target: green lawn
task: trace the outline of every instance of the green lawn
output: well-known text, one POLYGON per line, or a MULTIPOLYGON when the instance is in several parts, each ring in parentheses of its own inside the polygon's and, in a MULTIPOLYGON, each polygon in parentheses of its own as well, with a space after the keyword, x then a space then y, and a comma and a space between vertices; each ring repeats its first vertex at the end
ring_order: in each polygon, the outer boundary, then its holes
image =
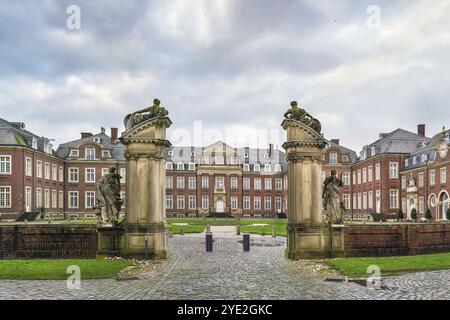
POLYGON ((132 264, 132 262, 127 260, 121 260, 107 261, 100 256, 96 259, 59 259, 55 260, 51 259, 21 260, 0 260, 0 279, 19 280, 65 280, 71 275, 66 273, 67 267, 71 265, 79 265, 81 273, 81 280, 86 279, 101 279, 114 277, 119 271, 132 264))
POLYGON ((184 229, 184 233, 196 233, 203 232, 207 224, 214 226, 237 225, 239 221, 241 232, 248 232, 250 233, 272 235, 272 226, 275 226, 277 235, 286 236, 286 231, 287 219, 240 219, 240 220, 230 218, 230 219, 196 218, 168 218, 167 222, 173 234, 179 234, 181 226, 173 224, 175 223, 187 223, 188 225, 183 227, 184 229), (266 226, 250 226, 253 224, 269 224, 266 226))
POLYGON ((379 266, 381 271, 381 276, 388 276, 402 274, 412 272, 437 270, 450 269, 450 253, 444 253, 440 254, 435 254, 412 256, 361 258, 341 258, 325 260, 326 263, 344 275, 353 278, 365 278, 371 275, 367 273, 366 274, 368 266, 373 265, 379 266))

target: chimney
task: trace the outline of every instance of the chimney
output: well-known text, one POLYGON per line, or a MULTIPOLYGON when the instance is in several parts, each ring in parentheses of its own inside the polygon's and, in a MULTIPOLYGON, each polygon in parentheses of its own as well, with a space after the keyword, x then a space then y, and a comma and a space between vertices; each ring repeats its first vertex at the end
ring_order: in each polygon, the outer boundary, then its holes
POLYGON ((340 139, 331 139, 331 143, 332 142, 338 145, 340 144, 340 139))
POLYGON ((417 134, 422 137, 425 137, 425 124, 418 124, 417 127, 417 134))
POLYGON ((93 136, 92 133, 86 132, 81 132, 81 139, 87 138, 93 136))
POLYGON ((111 128, 111 139, 113 142, 117 140, 118 136, 118 128, 111 128))
POLYGON ((271 142, 269 145, 269 153, 268 154, 269 158, 272 158, 273 152, 273 145, 271 142))

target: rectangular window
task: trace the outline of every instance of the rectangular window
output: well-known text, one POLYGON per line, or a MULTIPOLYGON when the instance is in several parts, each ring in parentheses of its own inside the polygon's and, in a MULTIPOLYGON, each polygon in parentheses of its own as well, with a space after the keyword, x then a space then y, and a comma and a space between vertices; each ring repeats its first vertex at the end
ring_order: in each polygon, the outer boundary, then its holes
POLYGON ((424 197, 419 197, 419 213, 423 214, 425 212, 424 201, 424 197))
POLYGON ((349 186, 350 184, 350 173, 348 172, 343 172, 342 175, 342 181, 344 186, 349 186))
POLYGON ((57 165, 52 165, 52 180, 54 181, 58 181, 58 177, 57 176, 58 172, 58 168, 57 165))
POLYGON ((236 196, 232 196, 231 199, 231 209, 234 210, 238 209, 238 197, 236 196))
POLYGON ((375 180, 377 181, 381 179, 380 165, 378 162, 375 166, 375 180))
POLYGON ((402 189, 406 189, 407 185, 406 176, 402 176, 401 179, 401 187, 402 189))
POLYGON ((216 156, 215 159, 215 164, 219 165, 223 165, 224 163, 224 157, 222 156, 216 156))
POLYGON ((335 153, 330 153, 329 156, 329 163, 333 165, 336 164, 337 164, 337 154, 335 153))
POLYGON ((243 178, 243 190, 250 190, 250 178, 243 178))
POLYGON ((9 186, 0 186, 0 208, 11 208, 11 187, 9 186))
POLYGON ((126 182, 126 168, 120 168, 120 174, 121 178, 120 180, 121 184, 127 183, 126 182))
POLYGON ((58 199, 57 192, 56 190, 52 190, 52 208, 57 208, 58 206, 58 199))
POLYGON ((59 166, 59 180, 60 182, 64 182, 64 170, 62 166, 59 166))
POLYGON ((79 180, 79 169, 77 168, 69 168, 69 182, 78 182, 79 180))
POLYGON ((369 209, 373 209, 373 193, 374 192, 370 191, 368 193, 368 207, 369 209))
POLYGON ((204 189, 208 189, 209 187, 209 177, 202 177, 202 188, 204 189))
POLYGON ((85 208, 89 209, 94 207, 95 205, 95 192, 88 191, 90 192, 86 192, 85 203, 85 208))
POLYGON ((353 172, 353 185, 356 185, 357 180, 356 177, 356 172, 353 172))
POLYGON ((59 191, 59 208, 63 208, 64 206, 64 193, 63 191, 59 191))
POLYGON ((363 195, 363 209, 366 210, 367 210, 367 192, 364 192, 363 195))
POLYGON ((85 171, 85 182, 88 183, 95 183, 95 168, 86 168, 85 171))
POLYGON ((166 209, 173 209, 173 196, 171 195, 167 195, 166 198, 166 209))
POLYGON ((389 171, 389 175, 390 179, 397 179, 398 177, 398 162, 390 162, 389 166, 390 170, 389 171))
POLYGON ((11 174, 11 156, 7 155, 3 155, 5 156, 0 156, 0 174, 11 174))
POLYGON ((350 208, 350 194, 343 194, 343 200, 344 208, 347 210, 351 209, 350 208))
POLYGON ((407 205, 406 198, 402 198, 402 211, 405 212, 407 211, 407 205))
POLYGON ((36 191, 36 206, 37 208, 41 208, 43 207, 42 202, 43 204, 42 199, 43 199, 42 196, 42 190, 41 188, 37 188, 36 191))
POLYGON ((32 159, 30 158, 26 158, 25 161, 25 172, 26 176, 32 176, 32 159))
POLYGON ((45 189, 44 192, 44 207, 46 208, 50 208, 50 191, 49 189, 45 189))
POLYGON ((254 210, 261 210, 261 197, 254 197, 254 210))
POLYGON ((250 210, 250 197, 248 196, 244 196, 243 199, 243 210, 250 210))
POLYGON ((189 177, 188 180, 189 189, 194 190, 196 189, 196 177, 189 177))
POLYGON ((446 182, 446 168, 444 167, 442 168, 440 168, 440 182, 441 184, 445 184, 446 182))
POLYGON ((166 178, 165 185, 167 189, 172 189, 173 187, 173 177, 171 176, 166 176, 166 178))
POLYGON ((233 190, 237 190, 238 188, 238 178, 236 177, 231 177, 231 189, 233 190))
POLYGON ((69 157, 79 157, 79 150, 77 149, 72 149, 71 148, 69 157))
POLYGON ((362 206, 361 199, 362 201, 361 197, 361 193, 358 193, 358 209, 361 210, 362 206))
POLYGON ((70 191, 69 194, 69 208, 75 209, 73 208, 78 208, 78 192, 76 191, 70 191))
POLYGON ((177 188, 180 189, 184 189, 185 187, 185 178, 183 177, 177 177, 177 188))
POLYGON ((282 198, 280 197, 275 197, 275 208, 276 212, 281 212, 282 210, 282 198))
POLYGON ((216 177, 215 182, 215 186, 216 190, 224 190, 224 178, 222 177, 216 177))
POLYGON ((42 178, 42 162, 38 160, 36 162, 36 177, 41 178, 42 178))
POLYGON ((357 173, 357 184, 361 184, 362 181, 361 176, 361 170, 358 170, 357 173))
POLYGON ((429 175, 430 185, 435 185, 435 170, 430 170, 429 175))
POLYGON ((368 182, 372 182, 373 180, 373 170, 372 166, 369 166, 368 169, 368 182))
POLYGON ((265 190, 272 190, 272 179, 270 178, 266 178, 264 179, 265 183, 265 190))
POLYGON ((356 209, 357 207, 357 200, 356 196, 357 196, 355 192, 353 195, 353 209, 356 209))
POLYGON ((195 210, 196 208, 196 196, 189 196, 189 209, 191 210, 195 210))
POLYGON ((44 177, 45 179, 50 180, 50 165, 49 163, 45 163, 44 170, 44 177))
POLYGON ((275 190, 277 191, 281 191, 282 189, 282 178, 276 178, 275 181, 275 190))
POLYGON ((367 183, 367 169, 365 168, 363 168, 362 173, 362 183, 367 183))
POLYGON ((265 209, 267 211, 272 210, 272 206, 271 197, 264 197, 264 211, 265 209))
POLYGON ((32 197, 32 188, 30 187, 26 187, 25 190, 25 203, 26 211, 29 212, 31 211, 32 197))
POLYGON ((109 173, 109 168, 102 168, 102 177, 109 173))
POLYGON ((398 190, 396 189, 390 189, 390 208, 393 209, 397 209, 398 207, 398 190))
POLYGON ((424 185, 424 173, 422 172, 421 171, 418 175, 418 185, 419 187, 423 187, 424 185))
POLYGON ((209 209, 209 196, 202 196, 202 209, 207 210, 209 209))
POLYGON ((177 196, 177 209, 185 209, 185 196, 177 196))
POLYGON ((261 190, 261 179, 259 178, 255 178, 254 181, 254 190, 261 190))
POLYGON ((85 159, 88 160, 95 160, 95 149, 93 148, 86 148, 85 151, 85 159))
POLYGON ((120 192, 122 203, 122 207, 120 208, 125 209, 126 207, 126 192, 120 192))

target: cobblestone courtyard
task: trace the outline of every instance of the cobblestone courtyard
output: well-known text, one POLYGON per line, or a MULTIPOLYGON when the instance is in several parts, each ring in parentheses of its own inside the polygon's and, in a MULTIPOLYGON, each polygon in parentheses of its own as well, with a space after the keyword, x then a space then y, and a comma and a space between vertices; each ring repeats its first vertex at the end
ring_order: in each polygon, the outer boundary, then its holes
MULTIPOLYGON (((284 238, 278 238, 278 246, 253 245, 250 252, 244 253, 238 238, 216 238, 213 253, 206 253, 204 239, 200 237, 177 236, 169 240, 171 255, 169 260, 160 264, 142 280, 132 280, 118 281, 113 279, 101 280, 82 280, 81 289, 66 289, 66 281, 0 281, 0 299, 229 299, 233 300, 244 299, 450 299, 450 271, 441 271, 413 274, 383 279, 387 289, 374 291, 355 283, 325 282, 326 276, 313 271, 316 267, 310 263, 289 261, 284 258, 284 238)), ((254 239, 258 241, 274 241, 269 237, 254 239)))

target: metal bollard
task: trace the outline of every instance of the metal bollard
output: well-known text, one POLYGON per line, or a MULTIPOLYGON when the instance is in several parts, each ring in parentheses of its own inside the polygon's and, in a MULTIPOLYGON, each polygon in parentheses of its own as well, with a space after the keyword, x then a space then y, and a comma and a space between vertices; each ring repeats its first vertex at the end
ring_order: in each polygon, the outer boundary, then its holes
POLYGON ((213 250, 213 237, 211 232, 207 232, 205 237, 206 239, 206 252, 212 252, 213 250))
POLYGON ((250 250, 250 234, 246 233, 244 234, 243 235, 243 251, 245 252, 249 252, 250 250))

